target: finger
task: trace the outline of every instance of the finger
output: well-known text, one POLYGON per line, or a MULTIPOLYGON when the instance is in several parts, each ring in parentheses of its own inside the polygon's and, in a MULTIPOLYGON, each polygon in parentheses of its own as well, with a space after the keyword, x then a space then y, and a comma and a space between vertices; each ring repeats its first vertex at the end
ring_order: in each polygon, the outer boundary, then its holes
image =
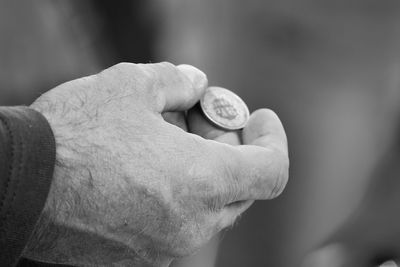
POLYGON ((164 62, 163 63, 149 64, 120 63, 109 68, 101 72, 95 76, 101 85, 110 96, 108 102, 116 98, 121 99, 134 99, 137 105, 144 104, 148 108, 159 113, 170 111, 184 111, 192 107, 200 98, 203 95, 208 83, 206 75, 198 69, 189 65, 184 65, 176 66, 170 63, 164 62))
POLYGON ((162 63, 147 65, 146 67, 151 69, 155 80, 153 84, 154 100, 156 103, 156 111, 160 113, 170 111, 184 111, 189 109, 197 103, 202 95, 203 95, 208 83, 206 75, 198 69, 190 65, 183 65, 175 66, 169 63, 162 63))
POLYGON ((215 126, 207 120, 201 110, 200 106, 196 104, 196 106, 189 110, 187 115, 188 127, 190 132, 198 135, 202 137, 207 139, 211 139, 219 142, 228 144, 233 145, 241 145, 240 134, 238 131, 225 131, 215 126))
POLYGON ((163 117, 165 121, 178 127, 184 130, 184 131, 188 131, 188 129, 185 114, 184 112, 166 112, 162 113, 162 117, 163 117))

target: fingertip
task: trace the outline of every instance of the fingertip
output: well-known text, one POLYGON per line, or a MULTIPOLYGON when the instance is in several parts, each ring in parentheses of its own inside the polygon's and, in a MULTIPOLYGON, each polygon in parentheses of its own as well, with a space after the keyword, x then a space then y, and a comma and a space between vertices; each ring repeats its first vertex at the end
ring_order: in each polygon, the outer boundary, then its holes
POLYGON ((208 80, 206 74, 197 68, 191 65, 186 64, 182 64, 177 66, 178 69, 189 79, 193 86, 193 89, 195 89, 198 95, 202 95, 207 87, 208 85, 208 80))

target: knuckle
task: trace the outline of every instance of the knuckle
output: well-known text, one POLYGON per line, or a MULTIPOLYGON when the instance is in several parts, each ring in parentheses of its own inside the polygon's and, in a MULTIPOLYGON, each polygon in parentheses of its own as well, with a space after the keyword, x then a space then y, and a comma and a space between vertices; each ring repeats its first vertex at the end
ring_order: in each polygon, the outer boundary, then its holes
POLYGON ((160 62, 162 63, 146 64, 141 64, 141 73, 142 75, 139 80, 143 86, 140 87, 144 90, 140 93, 148 97, 148 101, 158 109, 164 105, 165 97, 164 93, 164 89, 176 85, 176 80, 179 79, 177 75, 177 71, 176 67, 172 64, 167 62, 160 62))
MULTIPOLYGON (((167 62, 163 62, 159 63, 153 64, 153 67, 158 75, 158 77, 168 77, 167 82, 168 80, 168 85, 173 86, 177 86, 188 85, 188 87, 191 83, 189 79, 180 71, 178 67, 171 63, 167 62)), ((158 82, 166 82, 166 80, 164 79, 159 79, 160 81, 158 82)))
POLYGON ((106 69, 97 74, 96 77, 105 87, 109 86, 114 87, 117 85, 124 88, 131 84, 131 82, 137 79, 137 77, 141 76, 140 69, 137 64, 124 62, 121 62, 106 69))
POLYGON ((128 71, 132 71, 132 70, 137 68, 137 65, 133 63, 125 62, 120 62, 104 70, 102 73, 125 73, 128 71))
POLYGON ((159 93, 158 87, 163 86, 159 84, 159 70, 153 66, 157 64, 138 64, 125 62, 121 62, 99 73, 98 78, 105 89, 120 92, 134 92, 137 99, 141 99, 143 103, 154 105, 158 105, 162 101, 162 98, 159 93))
POLYGON ((114 65, 117 67, 118 67, 118 66, 122 68, 126 68, 131 66, 135 66, 136 65, 135 63, 127 62, 120 62, 114 65))
POLYGON ((159 62, 161 63, 147 64, 142 65, 145 66, 146 70, 150 73, 152 78, 157 82, 157 85, 164 86, 166 85, 161 83, 166 82, 166 79, 161 78, 164 77, 168 77, 168 80, 175 80, 178 74, 178 70, 175 65, 172 64, 168 62, 159 62))
POLYGON ((100 74, 110 75, 110 76, 115 78, 124 84, 124 81, 133 81, 140 84, 150 81, 154 80, 156 77, 155 73, 150 66, 154 64, 138 64, 126 62, 121 62, 108 68, 101 72, 100 74))
POLYGON ((170 70, 176 69, 176 66, 173 64, 169 62, 163 61, 165 62, 161 62, 152 64, 150 64, 157 68, 163 69, 170 70))

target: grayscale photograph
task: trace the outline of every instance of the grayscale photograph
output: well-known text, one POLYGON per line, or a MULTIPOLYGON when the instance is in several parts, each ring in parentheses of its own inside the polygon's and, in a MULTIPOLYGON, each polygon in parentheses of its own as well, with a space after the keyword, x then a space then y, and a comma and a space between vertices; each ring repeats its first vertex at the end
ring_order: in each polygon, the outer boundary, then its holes
POLYGON ((121 0, 117 1, 73 0, 0 0, 0 267, 400 267, 400 0, 121 0))

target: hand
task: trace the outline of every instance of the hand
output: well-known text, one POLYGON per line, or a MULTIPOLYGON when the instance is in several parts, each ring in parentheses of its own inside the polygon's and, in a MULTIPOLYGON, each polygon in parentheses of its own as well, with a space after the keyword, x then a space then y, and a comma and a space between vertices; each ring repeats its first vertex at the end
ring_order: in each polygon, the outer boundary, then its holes
POLYGON ((303 265, 305 267, 375 267, 387 260, 395 259, 399 259, 400 255, 400 217, 399 213, 400 193, 400 180, 398 179, 400 174, 400 157, 398 144, 392 146, 393 150, 384 157, 372 177, 373 179, 365 194, 363 201, 357 211, 326 241, 322 244, 320 249, 316 250, 307 257, 303 265))
POLYGON ((242 201, 274 198, 282 192, 288 176, 288 158, 285 132, 279 120, 271 111, 262 111, 254 114, 243 134, 244 146, 232 146, 204 139, 197 135, 188 133, 163 119, 162 114, 166 112, 179 112, 188 110, 197 102, 207 86, 206 76, 200 71, 188 65, 176 67, 167 63, 141 65, 121 63, 98 74, 66 83, 46 93, 30 106, 46 116, 54 132, 57 145, 56 167, 52 186, 41 218, 24 254, 29 258, 50 262, 83 265, 94 265, 167 266, 174 258, 190 254, 201 246, 222 229, 230 225, 248 206, 234 204, 242 201))
MULTIPOLYGON (((180 112, 176 112, 165 114, 163 114, 164 118, 169 122, 180 127, 186 131, 190 128, 190 132, 201 136, 201 137, 232 145, 242 145, 241 136, 241 131, 226 131, 215 126, 208 121, 203 114, 199 105, 196 105, 195 107, 189 110, 186 119, 184 113, 180 112)), ((215 265, 219 242, 219 236, 217 235, 194 254, 187 257, 176 260, 170 266, 179 267, 211 267, 215 265)), ((243 207, 247 206, 248 208, 253 202, 253 200, 248 200, 247 203, 242 203, 243 207)), ((263 123, 262 119, 258 122, 263 123)), ((264 110, 263 112, 268 112, 270 111, 264 110)))

